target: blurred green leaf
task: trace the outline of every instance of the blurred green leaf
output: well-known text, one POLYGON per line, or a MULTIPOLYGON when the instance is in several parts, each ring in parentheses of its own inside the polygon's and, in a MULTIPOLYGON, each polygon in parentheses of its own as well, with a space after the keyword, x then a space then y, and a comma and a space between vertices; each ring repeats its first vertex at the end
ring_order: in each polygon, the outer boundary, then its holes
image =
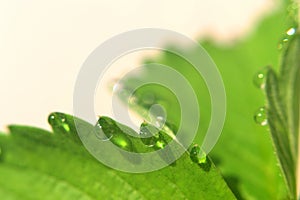
MULTIPOLYGON (((253 82, 253 76, 262 68, 268 65, 278 66, 278 60, 280 53, 278 49, 278 42, 289 25, 286 12, 287 4, 284 4, 276 11, 262 21, 250 35, 228 46, 219 44, 209 40, 200 42, 208 52, 217 65, 222 76, 225 85, 227 96, 227 115, 225 125, 221 136, 218 143, 210 154, 217 165, 221 170, 232 190, 239 199, 285 199, 288 195, 283 179, 280 175, 280 170, 272 147, 271 138, 266 127, 263 127, 255 123, 253 119, 256 110, 265 104, 263 93, 260 89, 256 88, 253 82)), ((188 79, 197 95, 201 112, 201 120, 199 125, 198 134, 194 142, 201 144, 210 121, 210 101, 208 91, 202 78, 189 63, 175 55, 165 52, 159 56, 152 58, 147 58, 146 63, 158 63, 169 66, 175 69, 188 79)), ((174 95, 169 92, 166 88, 155 85, 150 85, 139 88, 135 93, 136 103, 130 106, 144 117, 145 111, 141 111, 140 106, 148 110, 152 105, 145 104, 143 99, 150 95, 155 96, 155 102, 163 105, 168 112, 167 121, 175 123, 178 127, 180 123, 180 106, 174 95)), ((155 76, 145 68, 145 73, 131 78, 124 82, 125 87, 133 87, 145 76, 155 76)), ((196 123, 191 118, 190 123, 196 123)), ((176 44, 173 45, 175 49, 176 44)))

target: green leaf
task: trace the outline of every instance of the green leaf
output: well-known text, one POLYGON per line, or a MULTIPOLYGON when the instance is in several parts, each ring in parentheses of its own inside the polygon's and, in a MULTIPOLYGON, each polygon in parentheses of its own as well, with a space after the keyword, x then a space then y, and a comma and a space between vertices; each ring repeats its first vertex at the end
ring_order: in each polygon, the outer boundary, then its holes
MULTIPOLYGON (((281 177, 280 172, 272 145, 271 138, 266 128, 256 124, 253 119, 254 114, 257 109, 265 104, 265 98, 263 93, 253 85, 253 77, 256 72, 267 65, 278 66, 278 62, 279 52, 277 48, 279 39, 287 28, 286 9, 288 5, 284 4, 276 11, 262 21, 247 37, 235 42, 229 46, 217 44, 210 40, 200 42, 208 52, 217 65, 222 76, 225 86, 227 98, 227 115, 225 125, 221 136, 217 144, 210 154, 215 163, 221 169, 222 173, 226 178, 227 182, 238 198, 243 199, 285 199, 288 195, 283 178, 281 177)), ((198 75, 190 64, 175 55, 168 53, 162 53, 160 56, 149 58, 144 63, 159 63, 174 68, 189 80, 198 98, 201 112, 201 120, 199 126, 198 133, 195 142, 201 145, 210 120, 210 101, 208 92, 202 77, 198 75)), ((173 122, 177 127, 180 123, 180 106, 173 94, 165 88, 154 85, 150 85, 139 88, 134 94, 137 99, 136 103, 139 108, 129 105, 144 117, 145 111, 141 111, 140 106, 144 107, 147 111, 152 105, 144 104, 144 99, 150 94, 155 97, 155 102, 160 104, 167 110, 167 122, 173 122)), ((154 76, 145 68, 145 74, 142 74, 137 77, 132 77, 124 82, 125 88, 134 86, 144 76, 154 76)), ((192 118, 189 122, 194 123, 192 118)))
MULTIPOLYGON (((184 154, 176 163, 176 166, 169 166, 158 171, 142 174, 131 174, 122 172, 106 167, 92 157, 78 140, 78 134, 72 130, 76 130, 73 117, 62 113, 52 113, 49 118, 54 134, 41 129, 30 127, 13 125, 9 127, 10 132, 8 135, 0 134, 0 146, 2 150, 0 166, 0 196, 6 199, 117 199, 221 199, 235 199, 219 172, 212 163, 208 171, 203 170, 201 167, 191 161, 188 154, 184 154)), ((94 125, 89 124, 81 119, 80 124, 85 131, 89 134, 94 125)), ((118 130, 113 121, 109 128, 114 130, 118 130)))
POLYGON ((266 92, 268 107, 268 121, 276 151, 289 192, 290 199, 297 199, 296 188, 297 167, 298 155, 299 120, 299 114, 300 76, 300 35, 297 34, 291 38, 285 51, 283 54, 279 78, 277 78, 275 72, 271 69, 268 70, 266 85, 266 92))
POLYGON ((291 150, 295 159, 296 157, 297 159, 298 147, 299 120, 299 94, 300 84, 299 80, 300 70, 300 35, 296 34, 293 38, 291 38, 287 48, 283 55, 283 59, 280 70, 279 81, 279 90, 281 99, 281 103, 283 106, 283 111, 285 115, 287 121, 287 125, 289 130, 288 132, 291 144, 291 150))

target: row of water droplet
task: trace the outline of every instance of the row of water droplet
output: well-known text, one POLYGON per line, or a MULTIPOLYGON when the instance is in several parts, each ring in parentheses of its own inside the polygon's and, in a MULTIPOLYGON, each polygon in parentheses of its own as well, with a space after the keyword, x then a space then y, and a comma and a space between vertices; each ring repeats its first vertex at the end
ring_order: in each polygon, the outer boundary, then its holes
MULTIPOLYGON (((253 81, 254 85, 258 88, 264 90, 266 82, 266 77, 269 66, 265 67, 261 70, 257 72, 254 76, 253 81)), ((263 107, 258 108, 254 115, 254 119, 256 123, 262 126, 266 126, 268 124, 267 115, 267 111, 265 106, 261 106, 263 107)))
MULTIPOLYGON (((145 122, 141 124, 140 132, 141 138, 140 138, 144 145, 155 150, 164 149, 168 143, 167 139, 166 139, 164 134, 156 127, 145 122)), ((69 134, 77 134, 72 132, 71 127, 74 125, 69 122, 67 117, 62 113, 53 113, 48 116, 48 121, 52 128, 56 133, 61 133, 66 135, 69 134)), ((110 141, 117 146, 122 149, 128 151, 133 151, 133 145, 131 139, 124 134, 120 134, 120 132, 110 131, 106 130, 105 136, 97 137, 104 141, 110 141)), ((193 162, 198 164, 201 166, 207 166, 207 157, 205 153, 201 149, 199 145, 196 144, 191 146, 187 151, 189 153, 190 157, 193 162)), ((109 118, 104 122, 110 125, 115 122, 109 118)), ((97 123, 96 128, 104 129, 103 128, 100 123, 97 123)), ((1 155, 1 148, 0 153, 1 155)), ((105 131, 100 131, 103 132, 105 131)))
POLYGON ((281 50, 285 48, 289 42, 293 37, 296 33, 297 31, 297 27, 295 26, 296 27, 292 27, 287 30, 282 37, 283 38, 279 41, 278 45, 278 49, 281 50))
MULTIPOLYGON (((267 66, 262 69, 255 74, 253 80, 254 85, 258 88, 264 90, 265 88, 267 71, 270 66, 267 66)), ((279 42, 278 45, 278 49, 281 50, 287 47, 288 44, 292 38, 293 38, 297 31, 297 27, 295 26, 290 28, 284 33, 284 34, 282 38, 279 42)), ((256 111, 254 115, 254 119, 256 123, 262 126, 266 126, 268 124, 267 113, 267 108, 264 106, 262 106, 256 111)))
MULTIPOLYGON (((150 147, 156 149, 164 149, 167 144, 167 142, 163 136, 159 131, 158 128, 161 129, 166 119, 165 119, 161 116, 157 116, 155 121, 152 119, 151 121, 154 126, 148 124, 144 122, 141 125, 139 134, 142 136, 141 139, 144 144, 148 147, 150 147)), ((131 105, 142 105, 148 107, 156 103, 156 98, 154 94, 149 93, 144 95, 142 98, 139 98, 134 95, 130 96, 127 94, 129 97, 128 103, 131 105)), ((205 164, 206 162, 206 155, 197 144, 191 146, 187 152, 188 152, 192 161, 199 164, 205 164)), ((113 92, 115 92, 120 93, 118 94, 124 93, 125 89, 123 85, 119 82, 115 84, 113 88, 113 92)), ((108 136, 107 138, 107 136, 101 137, 103 141, 108 140, 112 138, 112 135, 108 136)), ((100 123, 97 125, 101 127, 100 123)))

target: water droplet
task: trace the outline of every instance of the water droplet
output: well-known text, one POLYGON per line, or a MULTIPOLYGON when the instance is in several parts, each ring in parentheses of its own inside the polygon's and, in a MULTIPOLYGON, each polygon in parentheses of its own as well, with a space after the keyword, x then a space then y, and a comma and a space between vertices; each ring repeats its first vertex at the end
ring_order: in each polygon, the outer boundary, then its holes
POLYGON ((265 67, 259 71, 254 75, 253 80, 254 85, 258 88, 263 89, 265 88, 266 78, 267 73, 269 66, 265 67))
POLYGON ((117 134, 113 136, 110 140, 111 141, 117 146, 123 149, 124 150, 129 151, 133 151, 133 146, 131 141, 126 135, 122 134, 117 134))
POLYGON ((151 124, 155 125, 158 129, 162 129, 166 121, 166 113, 167 113, 165 109, 162 105, 158 104, 154 104, 150 107, 149 111, 149 115, 151 124))
POLYGON ((166 145, 167 143, 162 135, 159 130, 154 126, 145 122, 141 124, 140 131, 140 136, 142 141, 145 145, 149 147, 153 147, 157 149, 163 149, 166 145))
POLYGON ((145 145, 149 147, 152 147, 157 144, 155 143, 158 141, 159 135, 158 135, 159 130, 155 127, 145 122, 144 121, 141 125, 140 130, 140 134, 139 132, 142 141, 145 145))
POLYGON ((164 126, 166 120, 165 119, 163 116, 157 116, 156 118, 155 125, 156 127, 161 128, 164 126))
POLYGON ((100 138, 105 138, 109 139, 113 137, 114 133, 116 132, 115 127, 116 129, 116 125, 113 120, 107 117, 100 117, 96 125, 96 130, 97 130, 100 132, 98 133, 100 138), (100 129, 102 130, 99 130, 100 129), (102 135, 103 134, 105 135, 102 135))
POLYGON ((194 163, 203 164, 207 162, 207 157, 205 153, 203 152, 199 146, 200 145, 195 144, 190 150, 190 157, 191 159, 194 163))
POLYGON ((63 125, 62 123, 62 127, 63 127, 65 131, 69 132, 70 130, 70 128, 68 124, 64 123, 63 125))
POLYGON ((266 126, 268 123, 266 109, 265 107, 260 107, 255 113, 254 118, 255 122, 260 125, 262 126, 266 126))
POLYGON ((94 131, 96 132, 94 132, 97 138, 103 141, 107 141, 111 139, 113 135, 112 134, 108 135, 110 136, 108 137, 105 135, 103 129, 102 131, 102 127, 97 121, 97 124, 95 125, 95 129, 94 131))
POLYGON ((100 117, 98 121, 99 127, 104 134, 105 134, 106 138, 112 142, 112 143, 126 151, 133 151, 133 146, 131 141, 127 134, 122 131, 119 127, 114 120, 108 117, 100 117))
POLYGON ((294 27, 291 28, 286 31, 286 32, 287 35, 291 36, 295 34, 296 32, 296 28, 294 27))
POLYGON ((62 113, 51 113, 48 118, 48 122, 51 126, 54 131, 59 131, 59 132, 63 131, 64 132, 68 132, 70 131, 70 127, 67 122, 65 115, 62 113))
POLYGON ((296 33, 297 32, 297 28, 296 27, 292 27, 288 29, 283 36, 278 45, 278 49, 280 50, 284 48, 285 46, 296 33))
POLYGON ((157 148, 161 149, 165 148, 166 144, 167 143, 163 140, 158 140, 155 145, 157 148))
POLYGON ((157 121, 164 121, 164 117, 160 116, 157 116, 157 121))

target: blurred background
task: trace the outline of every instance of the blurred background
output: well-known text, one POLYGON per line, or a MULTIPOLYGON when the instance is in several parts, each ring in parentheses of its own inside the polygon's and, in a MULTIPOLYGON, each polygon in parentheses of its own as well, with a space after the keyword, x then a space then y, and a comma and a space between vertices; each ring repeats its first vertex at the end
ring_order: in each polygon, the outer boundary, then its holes
MULTIPOLYGON (((6 124, 25 124, 43 127, 49 129, 47 122, 47 115, 53 111, 60 111, 72 114, 73 89, 76 78, 82 64, 90 53, 100 44, 114 35, 133 29, 147 27, 152 27, 170 29, 184 34, 195 39, 206 37, 211 38, 222 44, 230 45, 251 32, 255 24, 261 18, 274 10, 278 7, 277 2, 270 0, 229 0, 225 1, 217 0, 206 1, 202 0, 174 1, 169 0, 161 1, 155 0, 151 1, 141 0, 126 1, 104 0, 99 1, 93 0, 85 1, 57 0, 51 1, 23 0, 0 0, 0 90, 1 94, 0 113, 0 130, 5 130, 6 124)), ((103 81, 102 87, 107 88, 115 80, 131 69, 139 65, 148 52, 144 52, 126 56, 116 63, 103 81)), ((103 89, 101 105, 107 105, 110 100, 110 93, 103 89)), ((104 106, 101 114, 109 115, 110 109, 104 106)))

